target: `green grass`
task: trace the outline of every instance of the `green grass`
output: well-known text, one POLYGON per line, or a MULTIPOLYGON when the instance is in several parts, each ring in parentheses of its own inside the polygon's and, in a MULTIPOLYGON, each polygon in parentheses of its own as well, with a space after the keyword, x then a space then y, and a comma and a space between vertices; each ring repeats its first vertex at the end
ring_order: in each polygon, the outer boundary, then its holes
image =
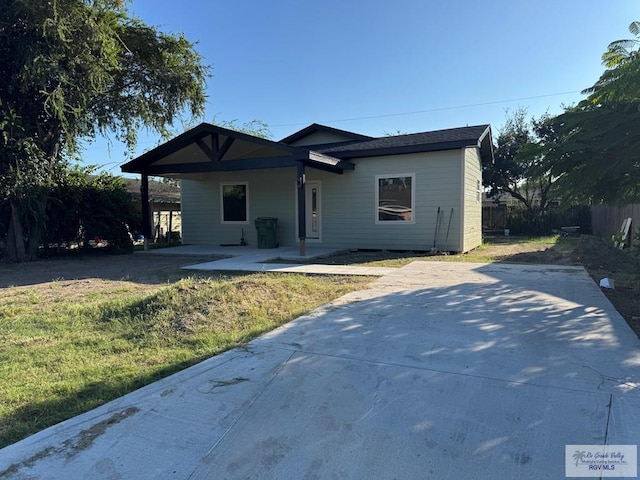
POLYGON ((220 352, 243 344, 251 339, 343 294, 363 287, 369 280, 364 278, 255 274, 214 279, 184 279, 144 295, 128 289, 106 295, 91 293, 65 300, 61 286, 58 291, 54 281, 45 299, 33 288, 9 288, 0 307, 0 447, 8 445, 42 429, 95 407, 220 352))
MULTIPOLYGON (((367 266, 399 268, 415 261, 439 261, 485 263, 491 263, 505 260, 508 255, 505 255, 502 249, 492 247, 516 246, 523 252, 551 249, 553 252, 562 253, 568 252, 574 249, 578 241, 578 237, 564 237, 557 235, 540 237, 500 237, 488 238, 477 248, 464 254, 446 255, 432 255, 428 252, 396 252, 392 251, 360 252, 340 254, 322 259, 321 263, 340 264, 349 264, 367 266)), ((517 254, 512 257, 517 264, 517 254)))

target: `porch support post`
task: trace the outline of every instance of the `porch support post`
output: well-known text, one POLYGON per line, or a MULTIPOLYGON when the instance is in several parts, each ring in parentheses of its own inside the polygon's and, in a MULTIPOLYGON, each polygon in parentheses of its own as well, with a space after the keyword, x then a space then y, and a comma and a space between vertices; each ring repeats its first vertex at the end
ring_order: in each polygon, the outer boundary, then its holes
POLYGON ((299 161, 297 168, 298 205, 298 226, 299 230, 298 234, 299 240, 300 256, 305 256, 306 252, 305 246, 306 232, 306 201, 305 178, 305 164, 299 161))
POLYGON ((151 235, 151 223, 149 203, 148 175, 143 173, 141 179, 141 184, 140 188, 141 198, 142 222, 142 233, 144 236, 144 250, 148 250, 148 242, 151 235))

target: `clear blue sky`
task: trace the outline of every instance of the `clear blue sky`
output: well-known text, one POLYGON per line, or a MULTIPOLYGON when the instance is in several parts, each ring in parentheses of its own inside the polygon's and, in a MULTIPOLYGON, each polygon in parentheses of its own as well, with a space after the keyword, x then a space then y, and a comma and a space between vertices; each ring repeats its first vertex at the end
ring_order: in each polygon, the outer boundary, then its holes
MULTIPOLYGON (((496 130, 504 123, 505 110, 525 106, 532 115, 561 113, 563 104, 573 104, 584 97, 578 92, 594 83, 603 71, 599 58, 611 40, 630 37, 628 23, 640 19, 639 0, 488 0, 484 1, 464 0, 431 1, 421 0, 370 1, 356 0, 274 0, 134 0, 129 9, 145 22, 167 32, 184 33, 211 66, 213 75, 208 82, 208 102, 205 116, 195 122, 236 119, 240 124, 257 118, 268 124, 276 141, 314 122, 378 137, 388 132, 414 132, 488 123, 496 130)), ((85 149, 85 164, 103 164, 105 170, 120 173, 118 166, 127 160, 123 145, 99 140, 85 149)), ((157 145, 160 138, 141 134, 137 155, 157 145)), ((182 133, 182 125, 175 125, 175 132, 182 133)))

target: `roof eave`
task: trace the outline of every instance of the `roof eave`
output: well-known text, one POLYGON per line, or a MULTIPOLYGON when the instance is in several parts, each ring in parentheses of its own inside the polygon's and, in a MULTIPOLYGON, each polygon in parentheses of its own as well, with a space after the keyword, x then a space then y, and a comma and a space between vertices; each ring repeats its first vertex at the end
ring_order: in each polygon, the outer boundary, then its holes
POLYGON ((482 164, 490 164, 494 163, 494 155, 493 146, 492 131, 490 125, 487 125, 487 127, 478 140, 478 144, 477 145, 480 151, 481 158, 482 164))
POLYGON ((429 144, 410 145, 378 148, 362 150, 343 151, 334 153, 333 156, 337 157, 344 160, 351 159, 369 157, 386 156, 417 153, 442 151, 458 149, 473 145, 474 141, 465 140, 463 141, 445 142, 429 144))

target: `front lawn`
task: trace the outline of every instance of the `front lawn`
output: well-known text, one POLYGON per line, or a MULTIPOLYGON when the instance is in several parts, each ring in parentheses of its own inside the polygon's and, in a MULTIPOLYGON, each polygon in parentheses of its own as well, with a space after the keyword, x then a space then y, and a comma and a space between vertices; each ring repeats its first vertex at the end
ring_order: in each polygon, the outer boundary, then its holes
MULTIPOLYGON (((54 278, 50 281, 28 282, 0 290, 0 448, 47 427, 88 410, 223 351, 244 344, 253 338, 350 291, 364 287, 371 279, 350 277, 317 277, 276 274, 253 274, 212 278, 184 278, 168 282, 140 280, 127 276, 121 279, 81 278, 72 279, 54 278)), ((63 260, 48 264, 63 271, 63 260)), ((153 257, 145 257, 149 268, 153 269, 153 257)), ((137 255, 129 256, 134 264, 141 262, 137 255)), ((103 262, 124 260, 104 257, 103 262)), ((26 264, 21 267, 28 270, 32 265, 26 264)))

